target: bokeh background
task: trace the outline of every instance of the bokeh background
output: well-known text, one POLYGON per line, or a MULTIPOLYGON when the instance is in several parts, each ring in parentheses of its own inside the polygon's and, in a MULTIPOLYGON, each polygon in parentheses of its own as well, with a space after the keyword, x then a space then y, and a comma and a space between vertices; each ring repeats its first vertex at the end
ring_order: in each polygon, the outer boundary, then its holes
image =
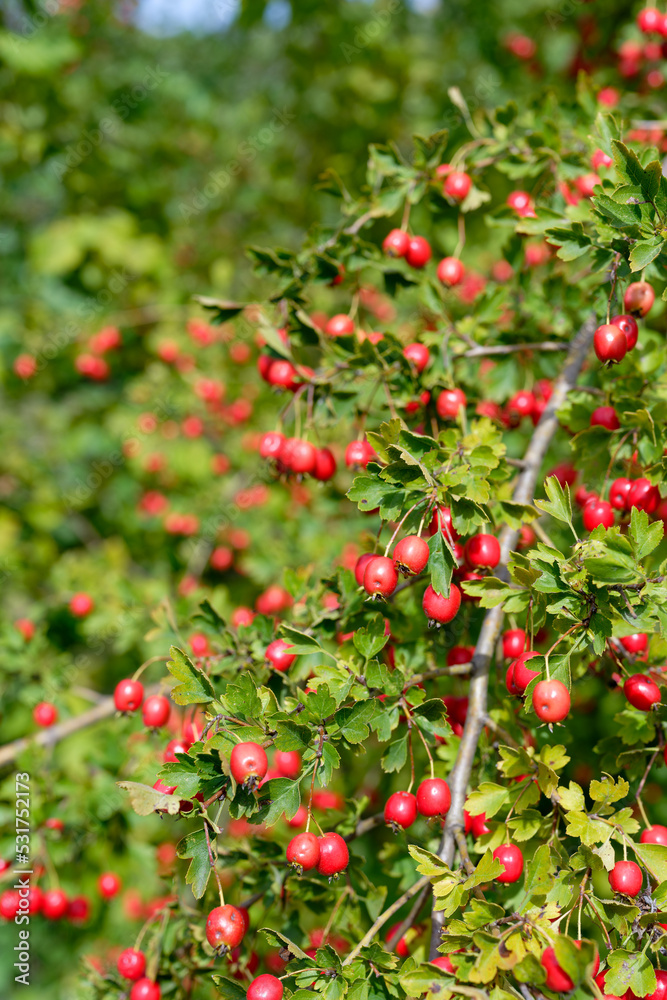
MULTIPOLYGON (((257 397, 255 329, 249 320, 211 332, 195 294, 244 303, 263 300, 272 284, 254 271, 247 246, 297 248, 313 225, 327 226, 340 209, 328 192, 342 185, 352 198, 364 183, 368 144, 392 142, 408 154, 413 133, 465 132, 464 116, 448 94, 456 86, 473 113, 511 101, 525 107, 544 87, 572 95, 580 72, 590 73, 595 88, 626 86, 619 72, 618 47, 636 36, 635 5, 617 0, 387 0, 377 3, 311 0, 199 0, 127 2, 48 0, 33 6, 12 0, 0 4, 0 429, 1 743, 34 731, 31 708, 45 696, 56 703, 62 719, 81 713, 148 657, 191 634, 178 629, 205 595, 225 614, 302 566, 340 560, 361 526, 340 502, 349 481, 327 494, 295 485, 270 491, 257 471, 252 434, 270 428, 277 408, 267 391, 257 397), (90 377, 91 338, 110 325, 120 330, 122 345, 103 352, 108 373, 90 377), (214 420, 192 386, 211 372, 225 381, 225 404, 214 420), (166 529, 160 497, 168 496, 169 511, 198 518, 194 536, 166 529), (84 622, 72 618, 66 603, 77 590, 94 594, 95 610, 84 622), (217 543, 233 553, 230 571, 216 573, 207 562, 217 543), (23 616, 36 623, 36 635, 28 644, 13 624, 23 616), (25 379, 16 360, 25 353, 36 359, 36 371, 25 379)), ((33 923, 33 985, 16 991, 27 1000, 85 996, 79 962, 125 941, 127 923, 167 890, 155 849, 180 835, 128 812, 114 779, 153 773, 155 748, 125 719, 31 756, 33 823, 39 832, 37 846, 64 875, 67 891, 93 900, 90 920, 81 928, 33 923), (97 873, 110 867, 122 872, 125 897, 103 906, 94 889, 97 873), (66 824, 63 834, 44 827, 54 815, 66 824)), ((13 995, 13 928, 0 927, 0 995, 13 995)), ((2 783, 0 853, 11 857, 13 776, 2 783)), ((645 92, 644 67, 627 84, 645 92)))

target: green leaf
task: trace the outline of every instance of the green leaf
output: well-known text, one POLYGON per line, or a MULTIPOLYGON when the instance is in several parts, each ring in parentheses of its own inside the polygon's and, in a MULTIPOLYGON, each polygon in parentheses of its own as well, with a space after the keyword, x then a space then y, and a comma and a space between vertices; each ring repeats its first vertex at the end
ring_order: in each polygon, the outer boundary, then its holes
POLYGON ((266 807, 266 812, 262 809, 260 814, 262 822, 269 826, 274 825, 284 813, 288 820, 293 818, 299 807, 301 800, 299 781, 283 777, 279 777, 268 781, 262 788, 262 798, 259 805, 266 807))
MULTIPOLYGON (((186 884, 191 885, 193 894, 197 899, 203 898, 212 869, 209 856, 205 832, 203 828, 189 834, 180 841, 177 847, 177 856, 182 859, 191 859, 185 878, 186 884)), ((212 842, 216 839, 214 833, 210 833, 210 838, 212 842)))
POLYGON ((319 684, 316 691, 309 692, 303 700, 304 709, 314 721, 319 722, 333 714, 337 707, 335 699, 330 694, 329 687, 325 684, 319 684))
POLYGON ((636 507, 632 507, 629 531, 629 535, 634 545, 636 558, 641 560, 658 546, 664 537, 664 528, 661 520, 650 523, 647 512, 636 507))
POLYGON ((466 801, 467 812, 474 816, 484 813, 488 819, 496 814, 509 799, 509 789, 488 781, 481 783, 477 790, 470 793, 466 801))
POLYGON ((225 1000, 245 1000, 246 994, 246 990, 240 982, 232 980, 220 975, 213 975, 212 978, 218 991, 225 1000))
POLYGON ((275 727, 277 734, 274 740, 274 745, 277 750, 284 751, 297 751, 302 753, 307 749, 310 744, 312 736, 310 728, 306 726, 299 725, 290 721, 276 723, 275 727))
POLYGON ((406 733, 390 744, 381 761, 383 770, 386 772, 400 771, 404 766, 407 760, 408 737, 406 733))
POLYGON ((624 996, 629 989, 637 996, 643 997, 654 992, 656 988, 656 979, 655 972, 647 955, 642 952, 638 953, 633 953, 619 949, 608 954, 607 959, 608 970, 605 979, 605 993, 617 996, 624 996))
POLYGON ((643 865, 658 883, 667 882, 667 846, 658 844, 641 844, 633 843, 633 849, 636 855, 643 865))
POLYGON ((303 654, 321 653, 328 656, 332 656, 323 650, 318 640, 311 636, 303 633, 291 626, 283 624, 280 628, 280 633, 284 640, 292 646, 290 653, 298 655, 303 654))
POLYGON ((353 636, 353 642, 355 647, 364 658, 368 660, 376 656, 384 647, 389 640, 389 636, 385 634, 385 626, 384 617, 377 615, 374 620, 368 623, 366 627, 355 629, 353 636))
POLYGON ((440 530, 430 537, 428 544, 430 553, 428 564, 431 585, 436 593, 443 594, 449 593, 453 573, 456 563, 453 553, 446 542, 440 530))
POLYGON ((564 261, 569 261, 579 258, 589 251, 591 247, 591 238, 584 231, 582 223, 574 222, 570 228, 557 227, 546 229, 547 240, 558 247, 557 256, 564 261))
POLYGON ((335 720, 340 727, 341 733, 348 742, 354 744, 359 744, 368 738, 369 732, 368 722, 374 717, 377 704, 375 699, 361 702, 350 708, 342 708, 336 713, 335 720))
POLYGON ((545 489, 549 500, 535 500, 536 506, 557 520, 569 524, 574 534, 574 529, 572 525, 572 509, 569 488, 566 483, 564 490, 556 476, 550 476, 545 481, 545 489))
POLYGON ((191 799, 200 789, 200 781, 196 761, 192 757, 185 761, 181 761, 166 763, 158 773, 157 777, 166 785, 170 787, 175 786, 178 798, 191 799))
POLYGON ((538 847, 533 856, 526 865, 525 876, 525 887, 527 895, 531 897, 538 896, 545 896, 552 890, 554 869, 548 844, 543 844, 538 847))
POLYGON ((231 715, 238 716, 244 719, 259 719, 263 711, 262 703, 257 691, 254 679, 250 672, 244 671, 228 684, 222 700, 231 715))
POLYGON ((655 238, 650 240, 635 243, 630 252, 629 259, 631 271, 635 272, 642 270, 658 256, 666 244, 661 238, 655 238))
POLYGON ((281 950, 284 949, 288 951, 291 956, 300 960, 308 960, 308 956, 301 948, 288 938, 279 932, 271 928, 263 927, 259 929, 265 936, 269 943, 281 950))
POLYGON ((215 696, 213 687, 208 677, 200 670, 195 667, 186 653, 177 647, 171 645, 170 650, 171 659, 166 663, 169 671, 180 683, 174 686, 169 694, 171 698, 177 705, 201 704, 208 703, 213 700, 215 696))

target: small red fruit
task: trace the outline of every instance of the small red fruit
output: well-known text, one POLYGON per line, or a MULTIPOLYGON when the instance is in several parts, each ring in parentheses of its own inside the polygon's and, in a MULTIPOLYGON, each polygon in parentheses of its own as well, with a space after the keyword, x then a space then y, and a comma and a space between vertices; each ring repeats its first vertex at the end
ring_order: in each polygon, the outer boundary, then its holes
POLYGON ((394 564, 390 558, 383 556, 374 556, 367 564, 364 574, 363 584, 364 588, 369 595, 379 594, 384 597, 390 596, 396 588, 398 581, 398 575, 394 564))
POLYGON ((524 629, 513 629, 505 632, 502 637, 503 647, 503 656, 507 659, 515 659, 525 651, 527 638, 524 629))
POLYGON ((470 646, 454 646, 448 651, 446 660, 447 666, 451 666, 461 664, 466 664, 471 662, 475 651, 474 647, 470 646))
POLYGON ((611 324, 619 327, 626 336, 628 350, 632 350, 636 345, 638 338, 638 325, 634 317, 629 314, 619 314, 611 318, 611 324))
POLYGON ((522 852, 516 845, 508 844, 502 844, 493 851, 493 858, 500 861, 504 868, 504 872, 496 876, 496 881, 506 884, 514 883, 519 880, 522 874, 524 866, 524 860, 522 852))
POLYGON ((287 651, 294 647, 279 638, 271 642, 267 647, 265 653, 266 660, 277 670, 284 673, 289 668, 296 658, 296 654, 292 654, 287 651))
POLYGON ((366 568, 371 560, 376 557, 374 553, 364 553, 356 561, 354 572, 356 581, 359 586, 363 586, 364 575, 366 568))
POLYGON ((469 192, 472 185, 472 181, 469 175, 464 172, 452 171, 446 178, 443 189, 445 195, 457 201, 463 201, 469 192))
POLYGON ((171 709, 169 701, 165 696, 159 695, 153 695, 146 700, 143 706, 142 713, 144 724, 150 728, 159 728, 165 725, 169 718, 171 709))
POLYGON ((268 769, 268 760, 264 749, 258 744, 254 742, 244 742, 238 744, 233 748, 230 759, 230 770, 235 781, 239 784, 255 784, 263 779, 268 769))
POLYGON ((436 816, 447 816, 451 803, 451 793, 447 784, 443 779, 433 778, 422 781, 417 790, 416 797, 417 810, 422 815, 427 817, 436 816))
POLYGON ((494 535, 481 533, 470 538, 466 543, 464 550, 466 563, 470 566, 477 568, 495 568, 500 561, 501 553, 499 541, 494 535))
POLYGON ((639 12, 637 16, 637 24, 640 30, 644 33, 662 33, 662 24, 663 16, 657 8, 653 7, 646 7, 639 12))
POLYGON ((613 407, 609 406, 602 406, 595 409, 591 415, 590 420, 590 426, 601 426, 611 431, 619 429, 620 425, 617 414, 613 407))
POLYGON ((277 459, 285 442, 285 436, 279 432, 274 431, 265 433, 260 439, 259 448, 259 452, 260 456, 266 459, 277 459))
POLYGON ((144 977, 135 982, 130 992, 130 1000, 160 1000, 161 994, 161 989, 158 983, 148 978, 144 977))
POLYGON ((305 871, 315 868, 319 864, 321 850, 319 838, 315 834, 308 832, 303 832, 292 838, 288 845, 286 855, 288 863, 296 866, 305 871))
POLYGON ((612 324, 603 324, 596 329, 593 342, 596 355, 601 362, 618 363, 623 359, 628 349, 626 336, 620 328, 612 324))
POLYGON ((584 526, 587 531, 593 531, 597 526, 602 525, 606 528, 611 527, 614 523, 614 513, 612 507, 608 502, 596 499, 592 499, 586 504, 583 510, 582 517, 584 526))
POLYGON ((301 757, 298 751, 275 751, 274 756, 274 766, 281 776, 294 779, 299 776, 301 769, 301 757))
POLYGON ((667 827, 660 825, 654 825, 643 830, 639 841, 643 844, 658 844, 667 846, 667 827))
POLYGON ((68 908, 68 900, 64 891, 60 889, 53 889, 45 891, 42 902, 42 913, 48 920, 60 920, 66 915, 68 908))
POLYGON ((461 408, 465 409, 468 400, 462 390, 458 389, 447 389, 440 392, 436 401, 436 409, 439 416, 443 419, 456 419, 461 408))
POLYGON ((648 479, 642 478, 633 481, 627 497, 628 508, 635 507, 650 514, 655 512, 660 502, 661 497, 658 487, 651 484, 648 479))
POLYGON ((396 569, 405 575, 415 575, 420 573, 427 567, 429 556, 429 548, 427 542, 418 535, 410 535, 400 540, 395 547, 393 554, 393 563, 396 569))
POLYGON ((417 817, 417 802, 414 795, 406 791, 398 791, 390 796, 386 803, 384 811, 384 818, 386 823, 398 827, 407 828, 413 824, 417 817))
POLYGON ((35 626, 34 622, 26 618, 19 618, 14 622, 14 626, 21 634, 26 642, 28 642, 34 637, 35 631, 35 626))
POLYGON ((431 248, 427 240, 419 236, 410 239, 405 255, 406 262, 414 268, 421 269, 427 264, 431 257, 431 248))
POLYGON ((560 722, 567 717, 570 709, 570 695, 566 685, 556 679, 539 681, 533 690, 532 701, 533 707, 538 717, 543 721, 550 723, 560 722))
POLYGON ((661 695, 659 687, 647 676, 642 674, 636 674, 627 678, 624 684, 624 693, 626 698, 631 705, 639 710, 646 712, 650 711, 653 706, 661 701, 661 695))
POLYGON ((315 466, 311 473, 316 479, 323 482, 331 480, 335 474, 337 469, 337 465, 336 460, 332 452, 327 448, 317 449, 316 455, 315 466))
POLYGON ((69 603, 69 608, 72 614, 78 617, 86 617, 93 610, 94 604, 93 599, 86 592, 81 592, 75 594, 71 599, 69 603))
POLYGON ((247 1000, 282 1000, 284 989, 283 985, 280 979, 273 975, 269 974, 262 974, 254 979, 250 984, 246 993, 247 1000))
POLYGON ((539 671, 534 671, 526 666, 527 661, 539 654, 533 651, 526 651, 514 660, 509 666, 506 677, 506 684, 509 692, 516 694, 523 694, 531 681, 539 675, 539 671))
POLYGON ((446 972, 453 975, 454 973, 454 968, 450 956, 446 955, 441 955, 431 961, 431 963, 442 969, 446 972))
POLYGON ((371 445, 365 440, 356 440, 349 443, 345 452, 345 462, 348 467, 361 467, 365 468, 372 459, 376 458, 375 452, 371 445))
POLYGON ((609 883, 613 891, 632 897, 636 896, 641 890, 643 882, 643 877, 641 869, 634 861, 617 861, 609 873, 609 883))
POLYGON ((382 245, 384 253, 391 257, 404 257, 407 253, 410 242, 410 237, 408 233, 400 229, 393 229, 385 238, 382 245))
POLYGON ((117 962, 117 969, 119 974, 125 978, 133 981, 142 977, 145 971, 146 961, 144 953, 132 948, 126 948, 119 956, 117 962))
POLYGON ((619 640, 622 646, 629 652, 633 654, 639 654, 644 652, 648 647, 648 635, 645 633, 635 633, 621 638, 619 640))
POLYGON ((461 261, 455 257, 446 257, 439 262, 437 269, 437 279, 447 287, 452 287, 459 284, 463 278, 465 273, 465 268, 461 261))
POLYGON ((341 336, 350 335, 354 333, 355 325, 351 317, 346 314, 337 314, 328 321, 325 327, 325 331, 327 335, 336 337, 341 336))
POLYGON ((56 707, 52 704, 48 702, 40 702, 33 710, 33 719, 38 726, 43 727, 48 727, 54 724, 58 718, 58 712, 56 707))
POLYGON ((99 876, 98 881, 98 888, 101 895, 106 899, 111 899, 118 893, 121 887, 121 881, 115 873, 111 872, 107 872, 99 876))
POLYGON ((635 282, 630 284, 626 290, 624 297, 624 306, 628 314, 642 317, 646 316, 653 304, 655 299, 655 293, 651 285, 646 282, 635 282))
POLYGON ((569 992, 574 988, 574 982, 564 971, 558 963, 555 952, 554 947, 548 947, 543 953, 541 959, 541 963, 546 972, 546 980, 545 984, 548 989, 558 993, 569 992))
POLYGON ((246 926, 242 913, 236 906, 226 904, 215 908, 209 913, 206 924, 206 936, 209 943, 214 949, 233 949, 240 944, 245 934, 246 926))
POLYGON ((114 693, 114 703, 117 710, 121 712, 132 712, 137 710, 142 704, 144 692, 143 686, 139 681, 131 679, 124 679, 117 684, 114 693))
POLYGON ((419 374, 425 369, 428 364, 430 357, 430 352, 426 346, 418 342, 414 342, 406 346, 403 351, 403 355, 409 362, 413 364, 419 374))
POLYGON ((349 851, 345 839, 335 832, 329 832, 319 838, 320 846, 320 859, 317 866, 317 870, 320 874, 331 877, 336 875, 345 869, 349 862, 349 851))
POLYGON ((612 507, 618 510, 624 510, 629 508, 628 496, 632 486, 632 481, 624 477, 619 477, 611 485, 609 496, 609 501, 612 507))
POLYGON ((445 624, 453 620, 459 610, 461 603, 461 593, 457 586, 451 583, 449 593, 446 597, 436 592, 431 585, 427 587, 423 597, 422 606, 429 621, 445 624))

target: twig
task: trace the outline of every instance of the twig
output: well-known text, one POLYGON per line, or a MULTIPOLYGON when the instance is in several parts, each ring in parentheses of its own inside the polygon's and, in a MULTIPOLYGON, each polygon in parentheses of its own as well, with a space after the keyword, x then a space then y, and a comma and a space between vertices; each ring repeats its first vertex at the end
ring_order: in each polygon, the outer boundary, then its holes
POLYGON ((384 813, 379 813, 361 820, 360 820, 354 830, 343 838, 348 843, 370 831, 384 822, 384 813))
POLYGON ((423 876, 407 890, 376 919, 372 926, 355 947, 344 960, 341 965, 347 966, 357 957, 363 948, 370 944, 375 935, 391 916, 396 912, 410 899, 430 884, 430 880, 429 876, 423 876))
POLYGON ((424 903, 430 887, 426 884, 416 899, 407 916, 396 929, 386 943, 388 950, 393 951, 397 943, 403 936, 413 925, 416 917, 424 903))
MULTIPOLYGON (((463 828, 463 810, 478 743, 487 717, 487 698, 490 664, 502 625, 504 614, 501 605, 488 610, 484 619, 473 658, 473 667, 469 690, 468 711, 456 761, 448 780, 452 801, 438 852, 440 858, 451 868, 455 849, 455 830, 463 828)), ((563 370, 554 385, 552 394, 531 438, 524 457, 525 467, 519 474, 513 494, 513 501, 521 503, 532 503, 539 472, 551 440, 558 426, 556 412, 563 404, 568 393, 574 386, 585 359, 590 349, 597 321, 593 314, 582 326, 572 342, 563 370)), ((501 559, 498 575, 507 577, 506 568, 510 555, 518 540, 519 531, 506 526, 500 534, 501 559)), ((431 959, 437 956, 444 919, 443 912, 432 909, 431 959)))
POLYGON ((567 351, 569 346, 568 343, 562 342, 545 341, 543 342, 485 346, 483 345, 477 346, 455 357, 473 358, 491 355, 503 355, 515 352, 524 351, 567 351))

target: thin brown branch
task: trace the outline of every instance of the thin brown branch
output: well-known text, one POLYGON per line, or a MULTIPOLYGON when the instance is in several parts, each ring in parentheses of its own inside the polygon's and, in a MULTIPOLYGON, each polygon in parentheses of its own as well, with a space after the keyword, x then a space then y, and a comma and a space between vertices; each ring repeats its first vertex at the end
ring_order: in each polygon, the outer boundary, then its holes
POLYGON ((384 813, 382 812, 361 820, 357 824, 354 830, 343 838, 348 843, 370 831, 384 822, 384 813))
POLYGON ((410 899, 431 883, 429 876, 423 876, 407 890, 377 918, 369 930, 345 959, 341 965, 345 966, 349 965, 359 954, 363 948, 370 944, 376 934, 392 915, 396 912, 410 899))
POLYGON ((386 943, 387 947, 390 951, 394 950, 398 942, 408 930, 412 927, 417 916, 424 903, 430 887, 426 884, 415 900, 408 914, 396 929, 386 943))
POLYGON ((526 343, 486 346, 482 345, 476 346, 457 357, 474 358, 492 355, 503 355, 516 352, 525 351, 564 351, 568 350, 569 344, 562 342, 543 341, 545 342, 526 343))
MULTIPOLYGON (((487 697, 490 665, 504 618, 502 605, 489 610, 484 619, 473 658, 473 668, 470 682, 468 711, 456 761, 448 780, 452 801, 438 852, 441 859, 451 868, 454 854, 456 830, 463 828, 463 810, 478 744, 487 716, 487 697)), ((591 346, 598 319, 593 314, 581 327, 571 344, 562 372, 554 384, 552 395, 535 429, 524 456, 525 468, 519 473, 513 493, 513 501, 521 503, 532 503, 539 473, 550 443, 558 426, 557 411, 563 404, 568 393, 575 385, 582 366, 591 346)), ((500 533, 501 561, 497 575, 507 577, 506 566, 519 537, 518 531, 507 526, 500 533)), ((444 919, 442 912, 433 908, 430 958, 437 957, 444 919)))

